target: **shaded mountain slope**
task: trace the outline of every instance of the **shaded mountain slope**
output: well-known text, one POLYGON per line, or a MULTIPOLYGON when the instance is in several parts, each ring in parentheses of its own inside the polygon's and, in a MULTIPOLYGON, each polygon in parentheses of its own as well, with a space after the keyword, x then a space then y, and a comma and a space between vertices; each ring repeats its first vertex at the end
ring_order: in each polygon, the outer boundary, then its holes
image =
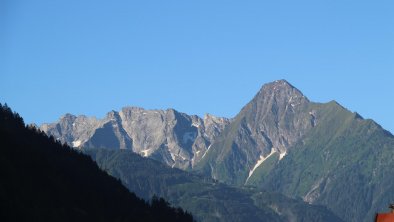
POLYGON ((307 204, 302 201, 290 199, 280 194, 269 193, 251 188, 236 188, 218 182, 214 180, 195 175, 178 169, 167 167, 158 162, 135 154, 127 150, 93 149, 84 149, 84 152, 90 155, 95 160, 101 168, 106 170, 110 174, 121 179, 127 188, 139 195, 148 199, 153 195, 158 195, 167 199, 173 204, 181 207, 191 212, 200 221, 303 221, 341 221, 338 217, 333 214, 324 207, 316 206, 307 204))
POLYGON ((6 106, 0 105, 0 221, 193 221, 192 216, 180 209, 170 208, 164 200, 156 199, 150 204, 130 193, 119 181, 100 170, 90 157, 57 142, 33 128, 27 128, 19 115, 13 112, 6 106))

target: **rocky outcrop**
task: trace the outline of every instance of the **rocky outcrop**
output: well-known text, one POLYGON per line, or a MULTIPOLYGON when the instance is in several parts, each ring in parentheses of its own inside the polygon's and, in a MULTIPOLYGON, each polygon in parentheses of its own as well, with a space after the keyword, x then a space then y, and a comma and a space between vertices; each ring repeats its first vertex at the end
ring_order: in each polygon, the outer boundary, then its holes
POLYGON ((206 114, 203 119, 195 115, 190 116, 172 109, 164 110, 147 110, 135 107, 125 107, 119 112, 113 111, 109 112, 105 118, 99 119, 83 116, 76 116, 69 114, 62 116, 58 122, 50 124, 44 124, 39 128, 48 134, 53 136, 60 141, 76 148, 85 147, 122 149, 131 149, 135 152, 145 157, 150 157, 161 161, 170 166, 185 169, 192 168, 203 156, 213 141, 230 121, 225 118, 221 118, 206 114))

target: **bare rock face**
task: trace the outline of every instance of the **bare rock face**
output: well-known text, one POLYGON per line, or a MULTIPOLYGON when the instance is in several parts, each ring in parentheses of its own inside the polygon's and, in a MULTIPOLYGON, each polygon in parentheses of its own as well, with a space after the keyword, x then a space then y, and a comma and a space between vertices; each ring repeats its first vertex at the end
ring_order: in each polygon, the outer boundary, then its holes
POLYGON ((87 141, 91 137, 95 130, 95 129, 99 128, 103 123, 95 118, 87 117, 83 115, 77 117, 71 114, 65 114, 64 116, 60 117, 59 121, 55 123, 45 124, 41 125, 40 129, 49 135, 51 135, 55 138, 63 143, 66 143, 73 147, 79 147, 87 141))
POLYGON ((269 157, 274 156, 280 161, 288 153, 288 149, 316 124, 317 120, 309 109, 310 102, 300 91, 284 80, 280 80, 264 85, 254 98, 241 111, 216 139, 204 160, 199 163, 196 169, 216 179, 232 184, 241 185, 247 183, 249 178, 257 167, 269 157))
POLYGON ((114 111, 110 111, 107 115, 101 122, 98 128, 96 128, 94 132, 85 142, 80 144, 80 146, 101 148, 124 149, 128 149, 132 148, 132 140, 123 128, 122 125, 122 120, 118 112, 114 111))
POLYGON ((251 135, 256 143, 257 147, 262 147, 264 153, 270 153, 272 148, 277 152, 282 154, 286 152, 288 148, 296 142, 307 131, 313 127, 313 122, 311 114, 307 111, 310 101, 297 89, 284 80, 280 80, 269 84, 264 85, 252 101, 242 110, 240 115, 245 121, 247 130, 251 132, 251 135))
POLYGON ((161 161, 170 166, 185 169, 191 168, 202 158, 206 151, 213 141, 230 121, 228 119, 216 117, 208 114, 203 119, 197 116, 190 116, 172 109, 164 110, 147 110, 135 107, 125 107, 120 112, 110 111, 104 119, 99 119, 83 116, 76 116, 69 114, 62 116, 58 122, 50 124, 43 124, 40 128, 46 133, 53 136, 62 142, 76 148, 85 147, 122 149, 130 149, 139 154, 145 157, 150 157, 161 161))

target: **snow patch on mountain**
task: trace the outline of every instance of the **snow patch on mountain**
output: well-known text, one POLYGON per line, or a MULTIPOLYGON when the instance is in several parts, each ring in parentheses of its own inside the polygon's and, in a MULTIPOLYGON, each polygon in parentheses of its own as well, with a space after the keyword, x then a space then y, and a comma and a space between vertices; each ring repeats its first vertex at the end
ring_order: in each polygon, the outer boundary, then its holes
POLYGON ((142 150, 141 153, 142 151, 142 156, 147 157, 151 155, 153 150, 152 148, 150 149, 142 150))
POLYGON ((260 154, 260 158, 254 166, 252 170, 250 170, 248 178, 247 178, 245 183, 247 183, 247 182, 249 179, 253 174, 256 169, 266 160, 271 156, 277 152, 272 148, 270 154, 269 154, 265 157, 261 155, 260 154))
POLYGON ((83 141, 77 140, 72 142, 72 147, 75 147, 76 148, 80 146, 82 142, 83 141))
POLYGON ((201 159, 205 158, 204 157, 207 153, 211 147, 211 145, 209 145, 207 149, 203 155, 201 159))
POLYGON ((287 152, 285 151, 281 153, 280 152, 279 159, 279 160, 283 159, 287 154, 287 152))

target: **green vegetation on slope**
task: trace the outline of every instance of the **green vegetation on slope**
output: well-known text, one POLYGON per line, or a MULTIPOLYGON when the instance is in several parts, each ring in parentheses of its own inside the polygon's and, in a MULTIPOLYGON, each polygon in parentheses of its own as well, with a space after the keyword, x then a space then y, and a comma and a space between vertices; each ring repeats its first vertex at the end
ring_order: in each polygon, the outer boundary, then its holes
POLYGON ((306 201, 324 205, 347 221, 372 221, 376 212, 386 208, 387 204, 394 201, 394 179, 393 175, 394 163, 394 137, 371 120, 364 120, 356 113, 352 113, 342 107, 335 102, 324 104, 314 104, 314 108, 318 111, 319 123, 297 144, 292 148, 290 153, 267 175, 261 175, 264 179, 253 184, 272 191, 281 192, 292 197, 301 197, 306 201))
POLYGON ((231 124, 226 127, 206 155, 194 169, 197 172, 219 180, 225 183, 241 187, 245 185, 261 188, 269 191, 278 192, 294 198, 301 198, 307 202, 326 206, 346 221, 372 221, 376 212, 386 208, 387 204, 394 201, 394 179, 392 171, 394 167, 394 137, 371 120, 364 120, 359 114, 350 112, 334 101, 324 104, 307 102, 294 113, 288 113, 278 122, 273 121, 277 116, 277 107, 272 104, 272 109, 268 113, 272 116, 261 120, 255 108, 260 104, 252 101, 238 114, 231 124), (305 122, 311 121, 313 127, 307 130, 293 145, 288 147, 287 154, 283 159, 279 160, 278 153, 274 154, 255 169, 249 179, 248 174, 255 164, 250 162, 259 154, 253 153, 262 146, 257 144, 258 138, 254 136, 257 131, 253 131, 255 125, 261 124, 269 128, 264 132, 268 134, 278 126, 282 125, 284 135, 290 135, 286 126, 286 122, 292 122, 293 115, 299 115, 298 121, 305 122), (309 114, 308 118, 300 113, 309 114))
POLYGON ((181 170, 168 167, 154 160, 142 157, 128 150, 96 149, 84 149, 84 152, 96 160, 99 166, 110 174, 121 179, 125 186, 138 195, 142 196, 147 199, 154 195, 156 195, 166 198, 171 203, 192 212, 198 221, 224 221, 222 222, 250 221, 342 221, 325 208, 307 204, 302 201, 289 199, 280 194, 272 194, 250 188, 237 188, 225 185, 214 180, 198 176, 181 170))
POLYGON ((261 184, 270 172, 275 168, 278 163, 279 159, 279 154, 275 153, 267 159, 258 167, 256 169, 250 177, 246 182, 246 185, 252 185, 261 184))
POLYGON ((247 128, 245 127, 239 127, 246 124, 244 112, 241 112, 224 130, 220 136, 215 141, 207 152, 205 157, 196 165, 193 171, 203 175, 209 176, 232 185, 244 185, 245 181, 248 176, 249 171, 246 167, 248 159, 247 156, 249 155, 248 151, 254 151, 252 150, 242 149, 234 142, 237 136, 242 138, 245 147, 254 147, 255 144, 251 137, 241 137, 245 133, 239 131, 247 128))

